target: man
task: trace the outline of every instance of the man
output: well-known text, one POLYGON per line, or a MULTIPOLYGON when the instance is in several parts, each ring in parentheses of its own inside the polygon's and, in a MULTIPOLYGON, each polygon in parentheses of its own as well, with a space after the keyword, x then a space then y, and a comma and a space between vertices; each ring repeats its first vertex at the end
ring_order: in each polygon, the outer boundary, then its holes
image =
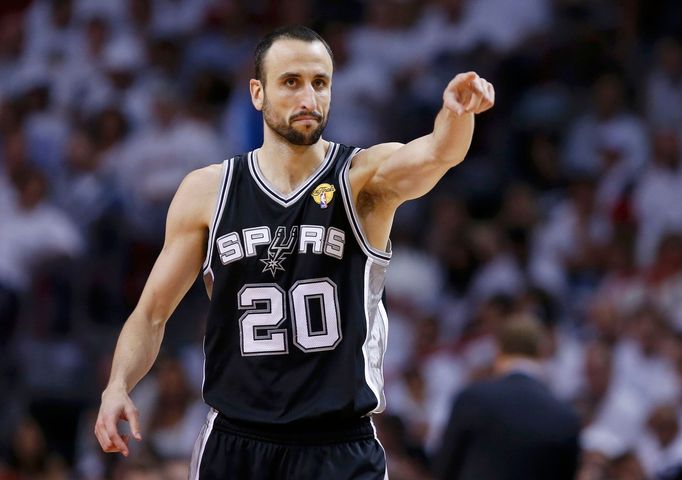
POLYGON ((495 100, 493 86, 472 72, 456 76, 449 84, 432 133, 407 144, 381 144, 363 151, 321 139, 329 111, 333 65, 330 49, 321 37, 305 27, 290 27, 269 34, 256 46, 255 77, 249 82, 253 106, 264 114, 264 142, 260 149, 190 173, 181 184, 169 209, 165 244, 136 307, 123 328, 115 352, 110 381, 104 392, 95 431, 103 450, 128 455, 128 439, 117 432, 117 419, 129 420, 134 438, 141 440, 139 417, 128 393, 151 367, 161 344, 165 322, 202 268, 211 302, 205 339, 204 400, 213 408, 197 442, 191 469, 191 479, 317 479, 386 478, 385 454, 375 437, 369 415, 384 410, 382 365, 387 327, 382 299, 383 279, 390 257, 389 234, 395 209, 403 202, 426 194, 449 169, 463 160, 471 142, 475 115, 490 108, 495 100))
POLYGON ((514 317, 506 321, 497 334, 498 354, 494 365, 499 378, 471 385, 461 392, 455 402, 449 422, 442 439, 441 451, 436 457, 434 465, 438 479, 459 480, 481 479, 492 480, 552 480, 573 479, 577 470, 579 450, 578 440, 580 426, 578 417, 569 406, 561 403, 539 379, 542 345, 544 333, 538 321, 527 317, 514 317))

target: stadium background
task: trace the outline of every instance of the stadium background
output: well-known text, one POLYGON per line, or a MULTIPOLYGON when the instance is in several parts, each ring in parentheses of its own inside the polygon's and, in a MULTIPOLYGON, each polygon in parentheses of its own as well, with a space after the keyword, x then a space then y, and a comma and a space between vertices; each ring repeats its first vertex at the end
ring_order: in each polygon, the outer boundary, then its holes
POLYGON ((198 282, 169 322, 161 357, 133 395, 142 414, 144 441, 127 460, 100 453, 92 429, 117 333, 136 301, 161 243, 165 212, 175 189, 186 172, 259 145, 262 121, 250 104, 247 87, 255 40, 278 24, 310 24, 328 39, 336 55, 331 119, 325 137, 362 147, 385 141, 407 141, 430 130, 446 82, 457 72, 474 70, 496 85, 497 105, 479 118, 467 161, 451 171, 431 194, 400 209, 393 232, 394 255, 387 285, 391 321, 385 369, 388 411, 377 420, 393 479, 429 479, 428 468, 454 395, 471 380, 487 375, 494 352, 490 334, 510 312, 525 311, 539 316, 553 331, 545 367, 554 392, 577 407, 583 423, 581 479, 636 479, 682 463, 682 436, 679 427, 682 375, 682 171, 680 166, 682 122, 682 3, 676 0, 352 0, 348 1, 276 0, 3 0, 0 11, 0 479, 185 478, 186 463, 205 412, 200 400, 202 330, 208 300, 198 282))

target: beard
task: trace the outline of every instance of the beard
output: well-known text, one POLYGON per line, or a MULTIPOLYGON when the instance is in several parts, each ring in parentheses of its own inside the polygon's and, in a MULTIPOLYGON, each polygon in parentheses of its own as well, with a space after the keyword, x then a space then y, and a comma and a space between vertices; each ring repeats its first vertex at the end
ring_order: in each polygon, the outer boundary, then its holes
POLYGON ((293 145, 307 146, 315 144, 320 138, 327 124, 327 118, 316 112, 304 111, 298 112, 292 116, 286 121, 276 118, 265 96, 263 106, 263 117, 265 122, 273 131, 293 145), (292 126, 292 122, 303 116, 307 116, 314 117, 318 123, 316 128, 307 132, 302 132, 296 129, 292 126))

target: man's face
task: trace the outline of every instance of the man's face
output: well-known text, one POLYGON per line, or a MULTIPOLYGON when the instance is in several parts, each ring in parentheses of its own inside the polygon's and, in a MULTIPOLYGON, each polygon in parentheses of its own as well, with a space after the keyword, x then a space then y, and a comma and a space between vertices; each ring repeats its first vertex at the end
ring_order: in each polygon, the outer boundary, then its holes
POLYGON ((251 81, 252 100, 256 108, 262 111, 267 127, 293 145, 312 145, 318 141, 327 123, 331 94, 332 61, 322 42, 307 42, 289 39, 282 39, 275 42, 264 56, 264 82, 251 81))

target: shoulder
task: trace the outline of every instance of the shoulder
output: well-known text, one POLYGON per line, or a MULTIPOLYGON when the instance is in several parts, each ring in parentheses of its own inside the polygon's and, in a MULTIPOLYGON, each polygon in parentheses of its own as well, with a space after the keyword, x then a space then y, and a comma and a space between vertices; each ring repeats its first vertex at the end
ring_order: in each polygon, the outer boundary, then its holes
POLYGON ((487 379, 476 380, 463 389, 459 395, 458 400, 466 404, 482 407, 490 406, 490 404, 505 403, 507 399, 502 393, 509 393, 510 389, 515 391, 515 388, 508 383, 504 377, 495 377, 487 379))
POLYGON ((455 402, 459 409, 465 408, 468 409, 480 408, 488 397, 490 397, 490 393, 491 381, 475 381, 462 389, 456 397, 455 402))
POLYGON ((353 159, 352 168, 358 167, 361 168, 366 168, 370 166, 377 166, 389 157, 396 151, 404 145, 404 144, 397 142, 390 142, 375 145, 366 149, 361 150, 353 159))
POLYGON ((222 182, 223 168, 222 164, 215 164, 189 172, 182 181, 170 206, 169 216, 177 221, 207 225, 210 221, 220 186, 222 182))
POLYGON ((360 151, 353 157, 350 169, 350 181, 355 195, 359 194, 362 190, 366 195, 377 196, 378 192, 372 190, 368 188, 369 181, 374 178, 381 165, 385 161, 395 152, 404 145, 400 143, 395 142, 391 143, 385 143, 376 145, 360 151))
POLYGON ((197 190, 207 188, 217 190, 222 176, 223 166, 222 164, 213 164, 208 166, 198 169, 192 171, 186 175, 181 184, 179 189, 188 190, 197 190))

